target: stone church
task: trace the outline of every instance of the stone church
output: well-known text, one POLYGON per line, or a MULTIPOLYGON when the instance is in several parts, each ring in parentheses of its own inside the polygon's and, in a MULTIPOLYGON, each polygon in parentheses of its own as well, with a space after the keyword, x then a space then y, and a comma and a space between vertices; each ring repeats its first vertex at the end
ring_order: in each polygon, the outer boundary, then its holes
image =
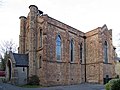
MULTIPOLYGON (((18 55, 17 58, 13 60, 12 59, 11 57, 9 63, 13 63, 14 60, 21 64, 17 66, 18 65, 11 66, 14 64, 10 64, 12 69, 10 75, 8 76, 10 81, 11 79, 15 84, 15 81, 19 81, 21 76, 21 75, 17 76, 16 75, 17 79, 14 78, 15 70, 14 68, 19 67, 21 68, 26 67, 27 70, 26 70, 24 79, 33 75, 37 75, 38 76, 40 80, 40 84, 45 86, 60 85, 66 85, 84 83, 84 82, 97 83, 103 84, 106 78, 110 79, 115 77, 115 68, 114 61, 115 53, 115 49, 112 43, 112 32, 111 28, 110 31, 105 24, 101 27, 97 27, 97 28, 92 30, 85 33, 55 19, 45 14, 43 14, 43 12, 39 10, 37 6, 33 5, 29 6, 30 11, 27 17, 23 16, 20 17, 20 28, 19 43, 19 47, 18 54, 13 53, 12 57, 16 57, 15 55, 18 55), (23 61, 18 61, 21 60, 23 61)), ((19 73, 23 71, 23 69, 19 69, 19 73)), ((11 67, 7 63, 8 68, 11 67)))

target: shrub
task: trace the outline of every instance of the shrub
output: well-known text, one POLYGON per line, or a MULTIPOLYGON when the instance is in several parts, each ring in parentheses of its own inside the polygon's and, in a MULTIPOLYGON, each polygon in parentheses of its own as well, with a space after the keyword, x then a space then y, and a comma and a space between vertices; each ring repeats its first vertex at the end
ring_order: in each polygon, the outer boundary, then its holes
POLYGON ((39 81, 40 81, 38 76, 36 75, 32 75, 34 76, 29 77, 28 82, 29 85, 39 85, 39 81))
POLYGON ((105 84, 105 88, 106 90, 110 90, 110 83, 106 83, 108 84, 105 84))
POLYGON ((111 90, 120 90, 120 79, 119 79, 115 81, 111 87, 111 90))
POLYGON ((119 79, 113 79, 111 80, 106 84, 105 85, 106 90, 111 90, 112 85, 113 87, 114 82, 115 82, 119 79))
POLYGON ((109 81, 105 86, 106 90, 120 90, 120 79, 113 79, 109 81))
POLYGON ((6 83, 6 81, 5 77, 0 77, 0 83, 3 82, 1 83, 6 83))

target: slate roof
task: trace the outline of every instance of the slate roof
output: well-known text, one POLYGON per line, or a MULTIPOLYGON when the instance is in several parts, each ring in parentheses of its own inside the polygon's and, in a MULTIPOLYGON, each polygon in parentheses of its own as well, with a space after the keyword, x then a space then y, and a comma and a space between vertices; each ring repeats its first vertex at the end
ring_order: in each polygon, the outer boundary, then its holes
POLYGON ((13 53, 13 56, 16 63, 16 66, 20 67, 21 65, 21 67, 26 66, 27 68, 28 64, 28 55, 27 54, 23 54, 13 53))

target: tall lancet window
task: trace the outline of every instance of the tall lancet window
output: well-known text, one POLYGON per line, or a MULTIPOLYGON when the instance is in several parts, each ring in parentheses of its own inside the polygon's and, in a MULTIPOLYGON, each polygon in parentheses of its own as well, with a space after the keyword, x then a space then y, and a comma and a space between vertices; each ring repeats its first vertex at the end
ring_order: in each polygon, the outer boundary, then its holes
POLYGON ((57 35, 56 42, 56 56, 57 60, 61 60, 61 39, 60 35, 57 35))
POLYGON ((70 61, 73 62, 74 60, 74 44, 73 39, 71 39, 70 44, 70 61))
POLYGON ((108 63, 108 45, 106 41, 105 40, 104 47, 104 62, 107 63, 108 63))
POLYGON ((42 29, 40 29, 40 47, 42 47, 42 29))
POLYGON ((81 42, 80 47, 80 60, 82 64, 82 58, 83 54, 82 56, 83 50, 83 46, 81 42))
POLYGON ((42 56, 40 56, 39 59, 39 68, 41 68, 42 62, 42 56))

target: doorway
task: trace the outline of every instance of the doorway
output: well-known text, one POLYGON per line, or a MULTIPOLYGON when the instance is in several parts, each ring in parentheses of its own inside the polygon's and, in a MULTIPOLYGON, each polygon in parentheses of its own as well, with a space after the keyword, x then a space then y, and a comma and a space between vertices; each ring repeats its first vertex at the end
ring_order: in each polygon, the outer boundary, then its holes
POLYGON ((7 71, 8 77, 9 82, 11 79, 11 63, 9 59, 7 65, 8 69, 8 73, 7 71))

